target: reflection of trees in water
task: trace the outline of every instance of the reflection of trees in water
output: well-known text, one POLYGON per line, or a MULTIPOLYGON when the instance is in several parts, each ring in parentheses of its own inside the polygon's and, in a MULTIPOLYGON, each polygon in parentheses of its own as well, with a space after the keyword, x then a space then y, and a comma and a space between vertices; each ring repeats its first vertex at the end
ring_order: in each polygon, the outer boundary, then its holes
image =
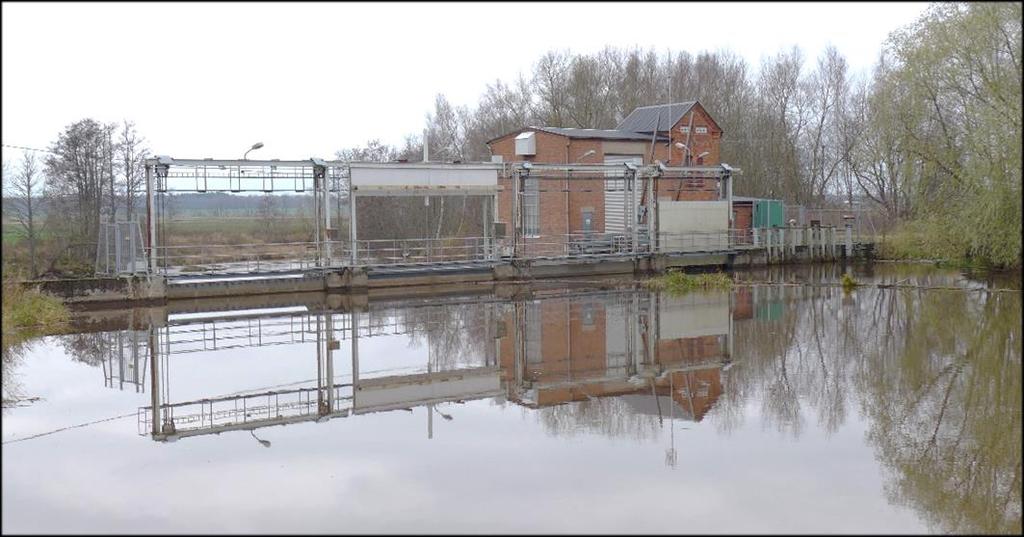
MULTIPOLYGON (((536 409, 538 419, 548 434, 559 436, 573 436, 581 434, 598 434, 618 438, 628 438, 639 441, 657 440, 661 426, 656 415, 641 414, 627 404, 626 399, 619 397, 603 397, 536 409)), ((666 423, 668 409, 665 409, 666 415, 666 423)))
POLYGON ((846 418, 846 393, 844 386, 850 351, 857 347, 842 337, 840 325, 835 321, 845 322, 841 302, 833 299, 838 290, 826 287, 804 287, 786 288, 761 288, 765 296, 755 306, 765 307, 776 301, 783 306, 781 318, 745 320, 734 323, 734 358, 739 364, 728 372, 728 383, 713 412, 720 430, 727 431, 737 427, 743 420, 743 407, 750 401, 760 401, 762 417, 765 425, 798 437, 805 428, 804 406, 816 412, 818 426, 831 433, 840 427, 846 418))
POLYGON ((17 334, 4 334, 2 346, 2 371, 0 371, 0 386, 2 386, 2 406, 4 413, 16 406, 25 399, 24 390, 17 371, 21 364, 24 356, 31 348, 35 342, 34 340, 17 336, 17 334))
POLYGON ((63 335, 56 337, 64 351, 72 360, 84 363, 91 366, 98 367, 102 365, 109 346, 109 337, 107 333, 99 332, 93 333, 63 335))
POLYGON ((846 419, 851 396, 856 396, 861 413, 868 418, 868 439, 889 476, 887 488, 893 500, 917 509, 939 532, 1021 532, 1021 294, 860 288, 848 297, 835 288, 780 288, 783 300, 788 302, 781 319, 739 321, 733 326, 736 367, 730 370, 726 390, 712 414, 722 431, 738 426, 746 402, 761 399, 764 424, 798 436, 804 414, 815 412, 819 427, 834 432, 846 419))
POLYGON ((410 347, 429 346, 431 365, 435 370, 448 370, 460 367, 482 365, 487 338, 485 309, 496 307, 488 304, 463 304, 404 309, 397 312, 399 323, 410 330, 410 347))
POLYGON ((890 476, 889 492, 893 499, 920 511, 938 531, 960 533, 1021 532, 1021 301, 1019 293, 898 292, 903 312, 891 307, 862 325, 864 352, 855 379, 864 412, 870 419, 869 438, 890 476))

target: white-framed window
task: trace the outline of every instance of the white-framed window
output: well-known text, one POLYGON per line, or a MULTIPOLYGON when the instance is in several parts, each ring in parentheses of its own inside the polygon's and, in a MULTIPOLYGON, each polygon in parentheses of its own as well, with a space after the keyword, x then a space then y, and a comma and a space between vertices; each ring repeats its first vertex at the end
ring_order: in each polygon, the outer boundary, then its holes
POLYGON ((707 134, 707 127, 705 126, 699 126, 695 128, 695 133, 698 134, 707 134))
POLYGON ((683 125, 685 126, 681 126, 679 130, 683 133, 689 133, 689 126, 687 126, 683 125))
POLYGON ((524 227, 523 232, 524 236, 533 237, 539 236, 539 180, 534 177, 526 177, 524 180, 523 204, 524 218, 524 227))

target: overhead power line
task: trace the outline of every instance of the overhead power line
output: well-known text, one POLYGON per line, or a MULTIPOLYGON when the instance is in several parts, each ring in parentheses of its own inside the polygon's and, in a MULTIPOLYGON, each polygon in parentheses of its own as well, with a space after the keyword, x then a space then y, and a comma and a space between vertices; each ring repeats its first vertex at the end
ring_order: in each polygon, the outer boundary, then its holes
POLYGON ((8 147, 12 148, 32 151, 48 153, 53 154, 59 154, 49 150, 16 145, 8 144, 0 144, 4 147, 8 147))

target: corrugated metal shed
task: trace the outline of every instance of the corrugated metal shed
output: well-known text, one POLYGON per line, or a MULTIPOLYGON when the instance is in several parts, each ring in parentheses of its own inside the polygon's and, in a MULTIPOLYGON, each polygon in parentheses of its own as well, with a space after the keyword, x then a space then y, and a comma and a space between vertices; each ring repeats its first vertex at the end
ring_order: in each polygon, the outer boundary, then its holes
POLYGON ((638 133, 660 131, 667 131, 695 105, 697 101, 687 101, 687 102, 639 107, 635 109, 615 128, 619 131, 628 131, 638 133))

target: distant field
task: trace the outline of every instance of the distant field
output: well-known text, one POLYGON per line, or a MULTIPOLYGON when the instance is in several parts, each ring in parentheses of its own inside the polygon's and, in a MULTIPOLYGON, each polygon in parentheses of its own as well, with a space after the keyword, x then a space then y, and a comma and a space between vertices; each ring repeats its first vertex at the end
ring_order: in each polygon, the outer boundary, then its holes
POLYGON ((4 220, 2 223, 3 244, 10 246, 16 244, 24 238, 24 230, 20 223, 4 220))

